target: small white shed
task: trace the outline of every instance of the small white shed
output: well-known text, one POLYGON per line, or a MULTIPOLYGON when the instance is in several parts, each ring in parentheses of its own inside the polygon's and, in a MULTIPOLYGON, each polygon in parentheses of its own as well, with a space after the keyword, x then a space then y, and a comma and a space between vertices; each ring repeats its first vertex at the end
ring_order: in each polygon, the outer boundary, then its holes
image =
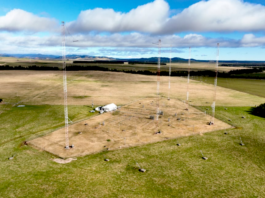
POLYGON ((106 105, 102 107, 102 111, 103 110, 106 112, 114 111, 117 110, 117 106, 113 103, 106 105))

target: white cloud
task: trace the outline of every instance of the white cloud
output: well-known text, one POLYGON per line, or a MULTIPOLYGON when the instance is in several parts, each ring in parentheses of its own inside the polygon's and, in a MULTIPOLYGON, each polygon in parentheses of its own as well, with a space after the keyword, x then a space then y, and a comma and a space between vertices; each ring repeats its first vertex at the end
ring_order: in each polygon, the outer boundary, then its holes
POLYGON ((244 36, 241 41, 241 46, 246 47, 253 47, 264 46, 265 44, 265 37, 256 37, 255 35, 251 34, 248 34, 244 35, 244 36))
MULTIPOLYGON (((215 47, 218 41, 222 47, 238 47, 239 44, 238 41, 230 39, 225 39, 221 38, 219 39, 207 38, 201 35, 195 34, 189 34, 183 37, 175 35, 154 36, 137 33, 131 33, 126 35, 115 33, 110 35, 79 35, 75 36, 75 40, 78 40, 78 42, 73 42, 68 39, 67 45, 75 47, 139 47, 146 48, 155 47, 158 45, 154 45, 160 38, 162 41, 162 47, 171 47, 169 46, 178 47, 215 47)), ((60 39, 54 37, 51 41, 51 39, 45 43, 52 45, 56 43, 60 42, 60 39)), ((45 42, 45 40, 42 41, 45 42)))
MULTIPOLYGON (((74 37, 69 37, 65 40, 67 41, 66 45, 68 49, 83 49, 97 47, 108 47, 119 48, 124 51, 126 48, 130 48, 131 53, 133 48, 157 48, 157 45, 153 45, 160 39, 162 40, 162 48, 170 48, 170 46, 175 48, 198 47, 216 47, 216 45, 219 41, 221 47, 240 47, 242 43, 238 40, 229 39, 231 40, 220 38, 221 39, 211 38, 207 38, 201 35, 195 34, 189 34, 183 37, 178 36, 174 35, 154 36, 147 35, 138 33, 133 33, 125 35, 116 33, 109 35, 78 35, 74 37), (77 42, 73 42, 73 39, 79 41, 77 42)), ((26 36, 13 33, 0 33, 1 49, 1 53, 3 53, 12 47, 16 47, 16 53, 23 53, 25 49, 27 51, 32 50, 34 51, 43 50, 47 48, 52 49, 52 48, 56 49, 61 47, 61 36, 59 35, 45 36, 41 37, 38 35, 28 35, 26 36)), ((146 50, 150 52, 150 49, 146 50)))
POLYGON ((73 32, 77 32, 81 33, 94 31, 97 32, 130 32, 128 31, 145 32, 155 34, 171 34, 179 32, 217 32, 246 31, 255 31, 264 30, 265 28, 263 21, 265 21, 265 6, 257 4, 248 3, 241 0, 217 0, 201 1, 190 6, 172 17, 168 17, 172 11, 165 0, 155 0, 155 1, 138 7, 127 13, 116 12, 111 9, 104 9, 98 8, 91 10, 82 11, 76 21, 68 23, 68 28, 73 32))
MULTIPOLYGON (((109 35, 78 35, 74 40, 78 40, 78 42, 73 42, 73 41, 73 37, 68 37, 67 40, 66 50, 67 54, 85 54, 101 56, 100 55, 119 57, 135 56, 140 57, 153 56, 157 56, 157 46, 152 43, 157 43, 158 39, 162 39, 162 53, 169 55, 170 50, 170 46, 172 46, 172 53, 179 53, 189 47, 195 48, 206 47, 215 48, 217 43, 220 43, 221 48, 261 47, 265 47, 265 37, 257 37, 252 34, 246 34, 240 39, 208 38, 198 34, 189 34, 183 37, 173 35, 153 36, 137 33, 133 33, 125 35, 116 33, 109 35)), ((10 33, 4 32, 6 33, 0 33, 0 54, 8 53, 12 54, 17 53, 21 54, 30 53, 36 53, 61 55, 61 36, 57 35, 43 36, 41 37, 37 34, 24 36, 24 34, 10 33)))
MULTIPOLYGON (((235 31, 244 32, 249 32, 265 30, 264 22, 265 20, 265 6, 246 2, 242 0, 215 0, 201 1, 192 5, 180 12, 179 9, 174 16, 170 17, 176 8, 170 9, 166 0, 154 0, 153 2, 142 5, 125 13, 117 12, 112 9, 105 9, 99 8, 86 10, 81 12, 76 20, 67 23, 67 28, 70 33, 81 34, 93 32, 108 32, 112 33, 127 32, 137 32, 153 34, 173 34, 179 32, 231 32, 235 31)), ((40 32, 47 31, 51 32, 59 30, 59 26, 58 21, 47 16, 45 17, 38 16, 20 9, 15 9, 10 11, 4 16, 0 16, 0 31, 21 31, 40 32)))
POLYGON ((160 33, 173 33, 186 31, 203 32, 218 32, 241 31, 256 31, 265 29, 264 23, 265 19, 265 6, 257 4, 253 4, 245 2, 242 0, 211 0, 207 1, 201 1, 197 3, 192 5, 178 14, 169 19, 161 30, 160 33))
MULTIPOLYGON (((129 47, 124 47, 120 48, 114 47, 116 48, 101 48, 98 50, 99 54, 101 54, 105 56, 113 56, 117 57, 118 56, 127 57, 131 56, 135 57, 136 56, 140 57, 143 55, 153 56, 157 56, 158 54, 158 49, 152 48, 143 48, 133 47, 135 48, 129 47)), ((169 54, 170 52, 173 53, 182 53, 185 51, 174 48, 170 50, 170 49, 167 48, 161 49, 161 54, 169 54)))
POLYGON ((134 9, 127 13, 116 12, 112 9, 106 9, 98 8, 91 10, 82 11, 79 16, 77 20, 69 23, 67 25, 71 32, 88 32, 92 31, 103 32, 122 32, 137 31, 142 32, 155 33, 159 31, 166 20, 168 16, 169 12, 169 6, 166 1, 162 0, 155 0, 155 1, 138 7, 134 9))
POLYGON ((13 9, 4 16, 0 16, 0 31, 9 31, 13 32, 18 31, 38 32, 45 31, 51 31, 57 28, 58 23, 55 19, 47 18, 38 16, 20 9, 13 9))

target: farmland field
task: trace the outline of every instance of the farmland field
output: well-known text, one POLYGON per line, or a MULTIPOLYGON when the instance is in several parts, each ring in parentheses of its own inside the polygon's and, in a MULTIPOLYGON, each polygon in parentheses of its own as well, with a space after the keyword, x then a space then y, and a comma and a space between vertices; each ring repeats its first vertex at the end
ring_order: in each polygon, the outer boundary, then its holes
MULTIPOLYGON (((92 63, 83 63, 73 64, 73 60, 67 60, 66 62, 68 66, 76 66, 76 65, 85 67, 96 66, 102 67, 110 69, 115 69, 119 71, 122 70, 126 71, 131 70, 135 71, 144 70, 155 72, 157 71, 157 65, 155 64, 129 64, 131 65, 117 64, 110 63, 108 64, 96 63, 90 62, 92 63)), ((34 65, 38 66, 57 67, 61 68, 62 66, 61 61, 59 60, 41 60, 22 58, 16 59, 18 58, 6 57, 0 57, 0 65, 19 66, 26 67, 34 65)), ((205 63, 193 62, 190 67, 192 71, 200 71, 209 70, 214 71, 215 69, 215 63, 211 62, 207 62, 205 63)), ((187 71, 188 65, 188 63, 172 63, 171 65, 173 73, 175 71, 187 71)), ((249 69, 248 67, 244 67, 236 66, 238 67, 230 66, 219 66, 219 71, 224 72, 228 72, 232 70, 238 70, 249 69)), ((168 71, 169 69, 169 63, 165 64, 167 65, 161 65, 161 71, 168 71)))
MULTIPOLYGON (((258 96, 263 97, 265 98, 265 79, 253 79, 235 78, 218 78, 218 86, 243 92, 258 96)), ((210 84, 213 84, 214 80, 214 78, 210 77, 193 77, 194 80, 202 81, 202 82, 210 84)))
MULTIPOLYGON (((0 197, 265 197, 265 163, 264 151, 265 142, 264 129, 265 119, 251 114, 251 107, 265 102, 264 97, 245 93, 252 89, 252 86, 238 91, 221 87, 217 89, 216 115, 217 119, 233 128, 195 135, 181 137, 133 147, 99 152, 95 154, 80 157, 68 164, 59 164, 53 161, 57 156, 23 143, 25 141, 48 135, 64 126, 63 104, 62 72, 38 71, 0 71, 0 83, 5 89, 0 89, 0 96, 6 104, 0 104, 0 123, 1 127, 0 132, 0 162, 0 197), (139 167, 146 169, 146 174, 138 171, 139 167), (240 137, 246 146, 240 146, 240 137), (13 104, 22 104, 26 107, 18 107, 13 104), (209 159, 203 160, 201 152, 209 159), (109 158, 110 162, 105 162, 103 158, 109 158), (13 161, 7 159, 14 155, 13 161), (178 148, 177 143, 182 144, 178 148)), ((148 98, 156 98, 156 77, 111 72, 89 71, 68 72, 68 81, 69 117, 74 124, 95 118, 95 114, 88 112, 92 109, 91 104, 102 105, 113 102, 123 107, 128 104, 148 98)), ((213 98, 213 84, 195 79, 190 82, 190 106, 209 113, 213 98)), ((175 107, 180 110, 186 107, 182 102, 186 97, 187 86, 186 78, 172 77, 170 97, 183 104, 175 107)), ((168 95, 168 77, 161 77, 161 98, 166 99, 168 95)), ((264 86, 256 86, 256 93, 264 91, 264 86)), ((227 84, 232 84, 232 80, 227 84)))

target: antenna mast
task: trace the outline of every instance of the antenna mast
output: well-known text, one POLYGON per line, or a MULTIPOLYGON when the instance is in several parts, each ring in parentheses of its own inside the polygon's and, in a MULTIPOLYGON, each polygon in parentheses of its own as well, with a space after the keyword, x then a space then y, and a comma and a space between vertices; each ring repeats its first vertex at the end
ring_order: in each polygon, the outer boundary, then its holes
POLYGON ((188 112, 189 110, 189 89, 190 75, 190 64, 191 60, 190 62, 191 56, 191 49, 189 46, 189 56, 188 65, 188 69, 187 84, 187 96, 186 100, 187 108, 186 108, 188 112))
POLYGON ((65 46, 65 24, 63 20, 62 25, 62 53, 63 71, 63 78, 64 96, 64 107, 65 125, 65 149, 69 149, 69 142, 68 125, 68 120, 69 122, 68 115, 67 97, 67 80, 66 67, 66 63, 65 46))
POLYGON ((159 116, 159 103, 160 95, 159 97, 160 83, 160 63, 161 47, 161 40, 159 39, 158 45, 159 51, 158 60, 157 75, 157 115, 156 120, 158 120, 159 116))
POLYGON ((216 74, 214 82, 214 97, 212 107, 212 119, 211 124, 214 124, 215 114, 216 97, 217 87, 218 70, 219 52, 219 43, 217 43, 217 48, 216 61, 215 72, 216 74))
POLYGON ((168 100, 170 100, 170 90, 171 86, 170 82, 171 72, 171 61, 172 63, 171 56, 172 46, 170 46, 170 58, 169 71, 169 82, 168 89, 169 87, 168 92, 168 100))

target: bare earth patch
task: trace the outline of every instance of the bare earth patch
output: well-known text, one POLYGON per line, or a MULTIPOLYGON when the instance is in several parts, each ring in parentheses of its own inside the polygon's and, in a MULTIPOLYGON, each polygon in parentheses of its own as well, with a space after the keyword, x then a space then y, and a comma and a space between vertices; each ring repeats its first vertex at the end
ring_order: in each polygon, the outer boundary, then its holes
POLYGON ((159 104, 160 108, 163 112, 163 115, 160 115, 157 121, 156 116, 157 98, 147 98, 124 106, 119 110, 115 112, 102 114, 85 121, 80 122, 69 126, 69 131, 70 145, 74 144, 74 148, 67 150, 65 148, 65 129, 62 128, 48 135, 31 140, 29 143, 36 147, 47 151, 63 158, 82 156, 107 150, 114 150, 129 147, 137 146, 185 136, 204 133, 224 129, 231 128, 231 126, 219 120, 215 119, 215 124, 211 126, 207 123, 211 120, 210 116, 192 107, 189 108, 189 111, 185 110, 186 105, 180 101, 175 99, 168 100, 165 98, 160 99, 159 104), (150 119, 150 116, 154 116, 155 119, 150 119))
POLYGON ((78 160, 75 158, 71 158, 65 159, 55 158, 57 159, 53 159, 53 161, 60 164, 64 164, 72 162, 74 160, 78 160))

